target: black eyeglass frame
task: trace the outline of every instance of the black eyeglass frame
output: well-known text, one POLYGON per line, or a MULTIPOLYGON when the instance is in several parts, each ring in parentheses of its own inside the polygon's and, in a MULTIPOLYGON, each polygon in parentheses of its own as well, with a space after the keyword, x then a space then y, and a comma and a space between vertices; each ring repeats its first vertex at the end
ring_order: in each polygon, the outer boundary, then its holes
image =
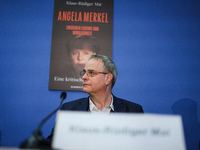
POLYGON ((98 72, 94 70, 90 70, 86 71, 84 70, 80 72, 81 79, 85 74, 89 77, 93 77, 97 75, 98 74, 109 74, 105 72, 98 72))

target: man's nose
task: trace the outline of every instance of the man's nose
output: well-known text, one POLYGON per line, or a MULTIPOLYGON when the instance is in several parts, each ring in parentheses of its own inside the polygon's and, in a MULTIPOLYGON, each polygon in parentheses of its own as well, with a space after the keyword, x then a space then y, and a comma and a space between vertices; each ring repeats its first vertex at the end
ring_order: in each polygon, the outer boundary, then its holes
POLYGON ((83 80, 87 80, 89 77, 86 72, 82 77, 83 80))

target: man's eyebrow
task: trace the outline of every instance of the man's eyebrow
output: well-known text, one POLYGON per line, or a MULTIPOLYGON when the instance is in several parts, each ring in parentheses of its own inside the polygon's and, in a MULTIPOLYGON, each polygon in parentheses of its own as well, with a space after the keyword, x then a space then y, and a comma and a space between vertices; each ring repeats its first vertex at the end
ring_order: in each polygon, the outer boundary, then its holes
MULTIPOLYGON (((88 69, 90 70, 87 70, 88 71, 96 71, 92 69, 88 69)), ((82 70, 85 72, 87 71, 84 69, 82 70)))

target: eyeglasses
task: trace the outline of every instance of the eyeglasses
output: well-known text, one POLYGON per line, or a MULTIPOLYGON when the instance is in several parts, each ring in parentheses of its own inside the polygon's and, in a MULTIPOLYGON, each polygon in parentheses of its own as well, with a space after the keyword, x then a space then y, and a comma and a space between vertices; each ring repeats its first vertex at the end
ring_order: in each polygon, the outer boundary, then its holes
POLYGON ((109 74, 105 72, 99 72, 92 70, 87 70, 89 71, 84 70, 80 72, 81 79, 85 74, 89 77, 93 77, 97 75, 98 74, 109 74))

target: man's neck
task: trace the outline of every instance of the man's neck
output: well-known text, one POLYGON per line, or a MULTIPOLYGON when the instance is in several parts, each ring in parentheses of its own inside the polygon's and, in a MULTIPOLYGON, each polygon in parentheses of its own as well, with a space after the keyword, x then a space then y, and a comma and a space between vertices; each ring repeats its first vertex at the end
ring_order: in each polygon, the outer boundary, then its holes
POLYGON ((101 94, 95 95, 97 94, 90 95, 90 97, 94 104, 99 110, 103 110, 106 106, 109 106, 112 100, 111 92, 107 92, 109 93, 101 94))

